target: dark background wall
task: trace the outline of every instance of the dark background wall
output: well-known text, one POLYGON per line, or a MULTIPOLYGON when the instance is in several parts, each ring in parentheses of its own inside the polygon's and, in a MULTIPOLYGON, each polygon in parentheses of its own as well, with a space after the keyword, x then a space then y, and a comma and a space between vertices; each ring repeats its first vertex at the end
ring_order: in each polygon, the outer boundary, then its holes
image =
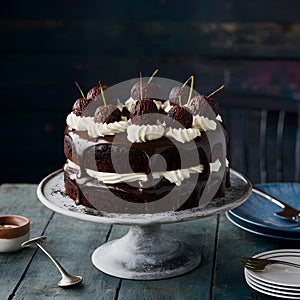
MULTIPOLYGON (((240 128, 247 117, 245 110, 264 107, 287 110, 290 121, 285 129, 287 138, 284 156, 292 161, 285 171, 284 180, 292 180, 295 169, 293 153, 288 150, 295 148, 296 100, 300 98, 300 25, 299 20, 300 2, 296 0, 261 0, 243 1, 239 0, 183 1, 176 0, 132 1, 26 1, 16 0, 2 3, 0 13, 0 43, 1 155, 1 182, 37 182, 64 164, 63 145, 63 134, 65 119, 75 99, 81 96, 73 82, 78 81, 85 92, 100 80, 111 85, 138 76, 140 71, 147 77, 158 67, 160 76, 183 81, 193 73, 196 77, 195 90, 207 94, 224 82, 226 89, 217 96, 233 143, 231 147, 232 167, 245 172, 253 181, 261 181, 256 166, 260 162, 260 154, 255 145, 260 142, 250 134, 250 148, 244 149, 245 130, 240 128), (243 119, 235 120, 242 115, 243 119)), ((255 128, 257 121, 253 118, 247 128, 255 128)), ((271 146, 268 156, 271 160, 273 151, 271 146)), ((267 116, 271 121, 275 113, 267 116)), ((270 161, 270 174, 274 164, 270 161)), ((271 141, 273 132, 271 127, 270 131, 271 141)), ((268 180, 277 179, 270 176, 268 180)))

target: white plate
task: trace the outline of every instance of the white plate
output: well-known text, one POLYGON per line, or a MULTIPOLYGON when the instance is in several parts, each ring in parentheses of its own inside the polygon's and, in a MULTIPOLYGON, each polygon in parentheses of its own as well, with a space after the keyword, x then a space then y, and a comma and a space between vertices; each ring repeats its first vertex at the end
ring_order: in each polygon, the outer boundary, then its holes
MULTIPOLYGON (((250 274, 254 278, 264 283, 272 284, 282 286, 280 287, 285 287, 300 288, 300 268, 298 268, 277 264, 267 266, 267 271, 261 272, 254 272, 249 270, 245 271, 250 274)), ((261 258, 267 258, 274 259, 283 260, 295 263, 300 264, 300 249, 281 249, 279 250, 274 250, 261 253, 252 257, 261 258)))
POLYGON ((245 270, 245 278, 249 281, 251 282, 255 285, 259 286, 264 289, 277 293, 283 293, 289 295, 295 296, 299 296, 300 298, 300 289, 294 288, 292 288, 282 287, 278 285, 274 285, 266 283, 257 279, 253 277, 245 270))
POLYGON ((245 277, 248 285, 255 290, 264 294, 276 297, 283 299, 300 299, 300 293, 298 297, 298 295, 294 295, 288 294, 285 292, 277 292, 268 288, 266 288, 253 282, 249 277, 245 277))

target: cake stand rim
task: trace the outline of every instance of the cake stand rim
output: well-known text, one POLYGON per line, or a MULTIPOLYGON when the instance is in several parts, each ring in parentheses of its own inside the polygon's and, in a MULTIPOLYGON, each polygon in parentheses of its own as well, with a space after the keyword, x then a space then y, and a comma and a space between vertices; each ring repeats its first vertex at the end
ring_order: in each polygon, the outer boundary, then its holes
POLYGON ((38 184, 37 191, 37 196, 40 201, 44 205, 51 210, 60 214, 77 219, 99 223, 107 224, 130 225, 135 225, 146 226, 156 224, 162 224, 175 223, 203 218, 227 211, 240 205, 248 199, 252 191, 252 185, 249 179, 241 173, 231 168, 230 169, 230 174, 238 179, 242 180, 245 184, 245 191, 242 196, 234 201, 214 208, 208 209, 205 207, 200 209, 196 208, 179 211, 172 211, 150 214, 121 214, 100 212, 96 210, 85 207, 81 205, 76 205, 72 199, 65 195, 63 190, 58 190, 59 194, 54 194, 53 197, 65 197, 69 198, 70 207, 63 206, 59 206, 55 204, 45 196, 45 186, 50 183, 54 184, 50 181, 63 174, 63 169, 56 170, 48 175, 38 184))

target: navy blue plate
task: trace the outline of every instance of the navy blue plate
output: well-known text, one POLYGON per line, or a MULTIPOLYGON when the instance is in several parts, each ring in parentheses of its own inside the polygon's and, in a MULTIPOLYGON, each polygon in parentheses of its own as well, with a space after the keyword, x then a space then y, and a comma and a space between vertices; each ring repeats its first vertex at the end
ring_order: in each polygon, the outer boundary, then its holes
MULTIPOLYGON (((230 211, 231 215, 246 223, 267 229, 270 229, 285 232, 296 232, 300 233, 300 224, 292 221, 285 220, 273 214, 282 210, 283 209, 265 198, 254 193, 252 193, 248 200, 238 207, 230 211)), ((257 187, 258 187, 274 197, 279 199, 300 211, 300 183, 267 183, 265 184, 258 184, 257 187)))
POLYGON ((228 211, 228 212, 225 213, 227 218, 231 223, 240 228, 251 233, 263 236, 280 239, 291 240, 300 240, 300 234, 297 232, 291 232, 276 230, 269 229, 259 226, 254 225, 244 221, 239 218, 237 218, 228 211))

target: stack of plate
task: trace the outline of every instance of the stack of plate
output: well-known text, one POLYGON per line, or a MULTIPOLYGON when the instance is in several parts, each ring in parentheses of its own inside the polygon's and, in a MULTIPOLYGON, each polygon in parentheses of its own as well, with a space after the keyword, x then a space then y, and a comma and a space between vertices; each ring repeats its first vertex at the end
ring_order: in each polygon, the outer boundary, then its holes
MULTIPOLYGON (((293 240, 300 240, 300 223, 298 223, 284 219, 283 219, 273 214, 282 210, 280 207, 263 197, 256 194, 252 193, 248 200, 238 207, 225 213, 227 218, 235 225, 247 231, 257 234, 277 238, 293 240)), ((271 183, 267 184, 256 185, 269 194, 285 202, 296 209, 300 210, 300 183, 271 183)))
MULTIPOLYGON (((300 299, 300 269, 293 267, 280 264, 274 264, 266 267, 266 269, 262 272, 254 272, 247 269, 246 268, 244 272, 246 281, 250 287, 262 293, 272 296, 278 297, 282 299, 300 299)), ((300 264, 300 249, 279 249, 281 250, 276 250, 264 252, 252 257, 260 258, 264 258, 280 260, 287 261, 294 263, 300 264)))

